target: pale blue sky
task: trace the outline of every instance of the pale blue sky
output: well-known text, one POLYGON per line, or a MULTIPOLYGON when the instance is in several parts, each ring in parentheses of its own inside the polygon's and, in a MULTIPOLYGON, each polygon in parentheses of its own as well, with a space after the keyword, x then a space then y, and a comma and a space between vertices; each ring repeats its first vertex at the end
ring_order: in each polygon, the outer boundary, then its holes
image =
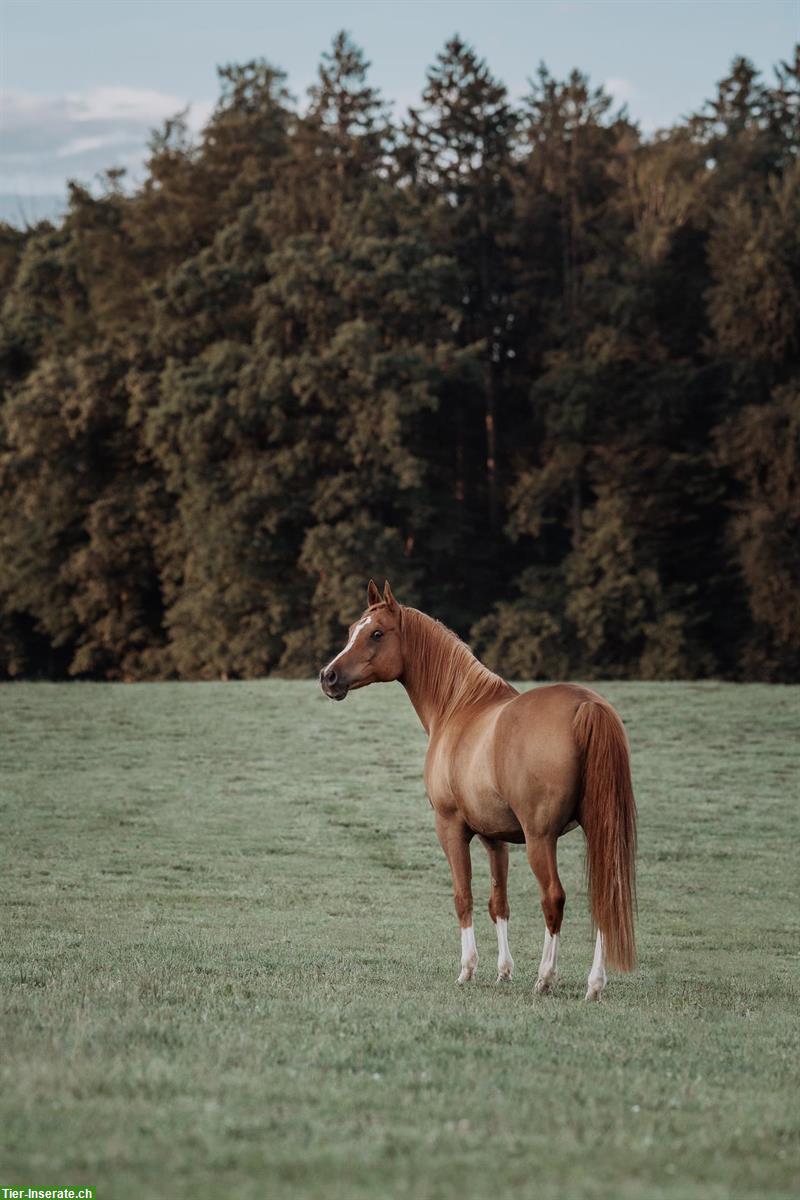
POLYGON ((301 96, 314 76, 320 55, 338 29, 347 28, 372 61, 372 81, 402 108, 418 97, 427 67, 448 37, 456 31, 473 44, 516 99, 542 59, 558 77, 577 66, 628 103, 630 113, 647 130, 667 124, 703 103, 736 54, 744 53, 766 72, 800 40, 800 0, 292 0, 0 0, 2 23, 0 86, 4 89, 0 192, 23 196, 61 192, 70 175, 89 182, 100 168, 121 163, 138 175, 148 129, 189 101, 194 105, 194 122, 199 125, 216 97, 215 64, 263 56, 288 72, 291 90, 301 96))

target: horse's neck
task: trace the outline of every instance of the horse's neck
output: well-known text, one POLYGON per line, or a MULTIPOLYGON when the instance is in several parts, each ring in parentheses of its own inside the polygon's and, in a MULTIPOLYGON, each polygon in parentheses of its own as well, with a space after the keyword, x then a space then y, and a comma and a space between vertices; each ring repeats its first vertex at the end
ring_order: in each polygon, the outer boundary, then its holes
POLYGON ((406 670, 401 681, 426 733, 430 736, 433 725, 437 717, 437 707, 420 672, 413 669, 406 670))
POLYGON ((428 616, 413 610, 406 610, 403 684, 426 732, 431 736, 461 707, 513 693, 513 689, 479 662, 466 645, 428 616))

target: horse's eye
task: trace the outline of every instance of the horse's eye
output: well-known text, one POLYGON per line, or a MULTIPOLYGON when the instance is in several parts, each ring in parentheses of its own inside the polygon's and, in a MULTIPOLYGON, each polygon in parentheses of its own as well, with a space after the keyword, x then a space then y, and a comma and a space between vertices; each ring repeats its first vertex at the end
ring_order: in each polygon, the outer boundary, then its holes
POLYGON ((375 630, 371 635, 372 640, 378 640, 383 637, 383 632, 380 630, 375 630))

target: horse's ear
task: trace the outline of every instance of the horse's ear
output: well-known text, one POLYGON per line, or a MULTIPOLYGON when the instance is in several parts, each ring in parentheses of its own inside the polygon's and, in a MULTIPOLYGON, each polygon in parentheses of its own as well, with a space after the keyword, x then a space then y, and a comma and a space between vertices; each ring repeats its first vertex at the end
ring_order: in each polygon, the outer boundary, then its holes
POLYGON ((388 580, 386 580, 384 584, 384 589, 383 598, 388 610, 392 613, 396 613, 399 607, 392 593, 388 580))
POLYGON ((368 607, 377 604, 381 602, 381 594, 374 580, 370 579, 367 591, 367 603, 368 607))

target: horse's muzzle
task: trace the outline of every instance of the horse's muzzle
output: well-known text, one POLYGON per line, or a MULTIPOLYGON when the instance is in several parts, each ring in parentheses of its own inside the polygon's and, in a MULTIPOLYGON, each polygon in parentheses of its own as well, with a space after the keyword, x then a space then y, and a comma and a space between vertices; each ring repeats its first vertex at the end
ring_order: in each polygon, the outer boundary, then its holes
POLYGON ((322 670, 319 677, 321 687, 325 695, 335 701, 341 701, 346 697, 350 686, 344 681, 343 681, 334 668, 329 667, 322 670))

